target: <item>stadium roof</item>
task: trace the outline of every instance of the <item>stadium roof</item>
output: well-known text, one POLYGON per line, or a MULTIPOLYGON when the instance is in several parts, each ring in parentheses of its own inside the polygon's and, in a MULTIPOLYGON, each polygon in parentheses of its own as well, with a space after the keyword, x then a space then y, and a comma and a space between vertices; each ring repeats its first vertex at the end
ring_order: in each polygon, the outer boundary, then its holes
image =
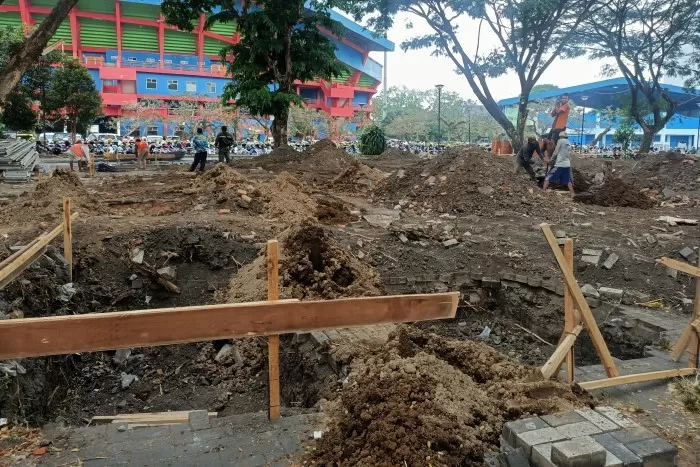
MULTIPOLYGON (((581 96, 588 96, 585 107, 594 108, 618 107, 622 98, 630 94, 626 79, 620 77, 574 86, 543 91, 530 94, 529 101, 537 101, 556 97, 564 93, 568 93, 571 99, 577 103, 581 103, 581 96)), ((697 104, 700 104, 700 88, 689 91, 680 86, 665 84, 664 87, 678 103, 677 112, 697 110, 697 104)), ((517 105, 519 101, 519 96, 498 101, 500 106, 508 106, 517 105)))

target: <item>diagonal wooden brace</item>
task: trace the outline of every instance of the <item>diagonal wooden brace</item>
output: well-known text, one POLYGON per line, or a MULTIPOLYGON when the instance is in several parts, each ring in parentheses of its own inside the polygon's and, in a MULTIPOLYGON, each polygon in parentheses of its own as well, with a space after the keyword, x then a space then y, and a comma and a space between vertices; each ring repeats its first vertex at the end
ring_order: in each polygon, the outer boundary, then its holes
POLYGON ((580 324, 576 326, 571 332, 567 333, 555 351, 545 364, 542 366, 541 371, 545 379, 549 379, 556 374, 576 340, 582 329, 582 325, 580 324))

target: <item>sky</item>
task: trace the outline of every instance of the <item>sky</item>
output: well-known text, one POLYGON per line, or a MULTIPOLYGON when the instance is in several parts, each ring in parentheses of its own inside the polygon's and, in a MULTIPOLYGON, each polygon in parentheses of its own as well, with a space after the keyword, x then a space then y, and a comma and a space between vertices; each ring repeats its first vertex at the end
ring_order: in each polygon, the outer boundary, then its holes
MULTIPOLYGON (((406 13, 398 16, 388 34, 388 39, 395 43, 395 51, 387 53, 388 73, 388 86, 403 86, 423 90, 433 88, 437 84, 443 84, 446 90, 458 92, 465 98, 476 99, 465 77, 457 74, 453 62, 447 57, 432 57, 429 49, 402 51, 400 47, 401 42, 416 35, 432 33, 432 29, 415 16, 406 13), (407 20, 413 20, 413 29, 407 30, 405 26, 407 20)), ((538 84, 552 84, 562 87, 577 85, 605 79, 600 73, 604 61, 582 57, 577 59, 563 60, 555 60, 544 73, 538 84)), ((489 80, 489 88, 497 100, 512 97, 517 97, 521 89, 516 75, 512 74, 489 80)), ((478 21, 467 17, 459 20, 461 44, 473 55, 478 29, 478 21)), ((485 51, 493 48, 498 41, 484 23, 482 27, 481 51, 485 51)), ((372 52, 369 56, 383 64, 383 52, 372 52)))

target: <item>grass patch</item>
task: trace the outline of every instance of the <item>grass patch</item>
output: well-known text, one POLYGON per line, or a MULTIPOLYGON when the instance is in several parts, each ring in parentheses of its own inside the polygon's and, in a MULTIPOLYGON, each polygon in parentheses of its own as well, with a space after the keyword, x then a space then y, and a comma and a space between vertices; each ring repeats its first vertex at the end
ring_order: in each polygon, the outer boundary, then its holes
POLYGON ((688 411, 696 413, 700 413, 700 384, 695 380, 684 378, 674 382, 676 392, 677 392, 681 402, 688 411))

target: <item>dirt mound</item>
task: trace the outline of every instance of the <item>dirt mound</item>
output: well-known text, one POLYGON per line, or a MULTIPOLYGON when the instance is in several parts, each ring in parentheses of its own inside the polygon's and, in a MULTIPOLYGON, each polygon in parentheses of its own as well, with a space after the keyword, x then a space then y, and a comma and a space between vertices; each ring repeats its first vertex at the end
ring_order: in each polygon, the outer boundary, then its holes
POLYGON ((273 178, 260 183, 258 188, 261 195, 266 204, 266 215, 270 218, 276 218, 285 223, 291 223, 300 221, 315 214, 317 208, 316 203, 310 196, 308 191, 304 184, 287 172, 283 172, 273 178))
POLYGON ((337 145, 330 139, 322 139, 311 145, 306 151, 310 154, 314 154, 322 151, 326 151, 330 149, 338 149, 337 145))
POLYGON ((98 214, 104 212, 104 206, 88 193, 76 173, 62 169, 56 169, 50 177, 37 184, 34 192, 28 195, 19 198, 14 202, 3 207, 0 211, 0 219, 8 225, 19 225, 31 222, 49 222, 53 224, 57 221, 62 219, 63 197, 71 197, 71 208, 73 212, 80 212, 84 214, 98 214))
POLYGON ((289 145, 281 145, 268 154, 260 157, 259 159, 264 161, 275 162, 286 162, 298 160, 301 156, 301 154, 289 145))
POLYGON ((197 190, 205 190, 213 192, 217 192, 231 189, 243 185, 252 183, 248 179, 238 172, 230 167, 222 163, 218 163, 211 169, 194 179, 191 184, 191 188, 197 190))
POLYGON ((603 183, 600 187, 591 193, 576 195, 575 200, 585 204, 590 204, 609 207, 613 206, 620 207, 630 207, 642 209, 649 209, 655 205, 654 201, 634 187, 617 178, 610 178, 603 183))
POLYGON ((388 148, 382 153, 378 156, 375 157, 371 160, 382 161, 390 161, 394 160, 409 161, 416 161, 420 159, 417 155, 409 151, 401 150, 397 148, 388 148))
POLYGON ((431 160, 427 160, 398 171, 384 181, 375 192, 378 196, 392 206, 403 200, 412 201, 423 208, 435 210, 439 212, 464 212, 484 214, 491 214, 495 211, 510 210, 528 214, 542 214, 543 210, 558 209, 558 203, 544 203, 537 199, 546 196, 523 174, 515 175, 512 158, 496 157, 481 149, 470 147, 455 147, 447 150, 442 155, 431 160))
POLYGON ((450 340, 406 326, 401 326, 384 345, 358 358, 353 362, 347 385, 338 399, 330 404, 328 430, 307 459, 323 465, 483 465, 484 453, 499 450, 499 437, 505 422, 529 415, 541 415, 589 405, 588 396, 574 394, 569 386, 553 381, 544 381, 536 368, 521 365, 482 343, 450 340))
POLYGON ((660 155, 649 155, 638 161, 629 169, 623 172, 621 176, 627 183, 638 187, 662 190, 666 188, 681 192, 700 190, 700 160, 695 156, 670 151, 660 155))
POLYGON ((354 159, 348 168, 344 170, 341 174, 332 181, 333 187, 344 191, 355 192, 375 188, 379 182, 383 181, 388 175, 381 171, 370 167, 354 159))
MULTIPOLYGON (((352 256, 335 242, 328 231, 318 225, 312 219, 308 219, 281 233, 279 237, 280 245, 280 298, 317 299, 328 299, 357 296, 378 296, 384 291, 380 278, 375 270, 352 256)), ((236 302, 265 300, 267 295, 266 259, 264 253, 252 263, 244 267, 231 281, 229 291, 229 302, 236 302)))
POLYGON ((345 224, 358 220, 357 216, 352 214, 350 207, 348 204, 339 199, 328 197, 321 198, 316 198, 317 204, 316 216, 320 223, 327 225, 345 224))

